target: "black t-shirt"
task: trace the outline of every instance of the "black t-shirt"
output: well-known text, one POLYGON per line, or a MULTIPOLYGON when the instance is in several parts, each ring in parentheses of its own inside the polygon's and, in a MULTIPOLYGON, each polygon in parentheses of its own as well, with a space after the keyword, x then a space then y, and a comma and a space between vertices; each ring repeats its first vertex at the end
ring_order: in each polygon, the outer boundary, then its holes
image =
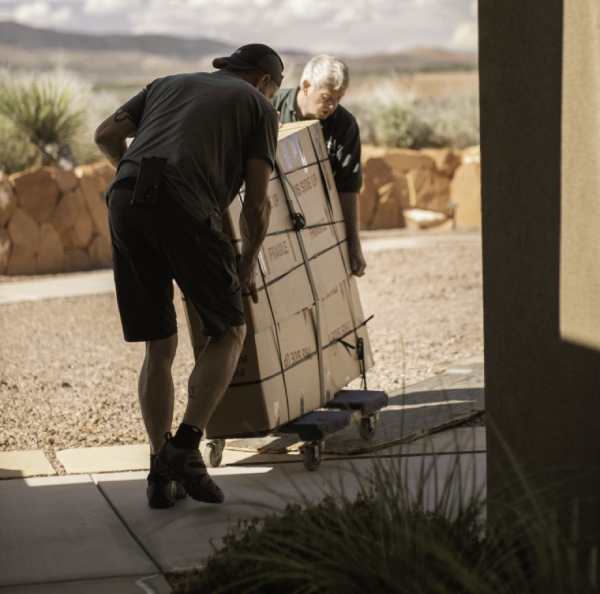
POLYGON ((142 157, 165 157, 167 161, 164 171, 164 186, 169 195, 199 220, 204 221, 209 217, 220 216, 233 200, 243 184, 247 159, 261 156, 274 164, 277 147, 278 120, 275 108, 260 92, 243 79, 219 72, 180 74, 155 80, 120 108, 132 116, 139 129, 119 165, 116 180, 137 176, 142 157))
MULTIPOLYGON (((362 186, 361 147, 359 128, 354 116, 340 104, 331 116, 321 121, 322 129, 328 152, 336 186, 339 193, 348 192, 359 192, 362 186)), ((280 113, 280 120, 282 124, 299 121, 295 108, 295 98, 301 88, 297 87, 293 89, 280 89, 272 100, 275 107, 280 113)))

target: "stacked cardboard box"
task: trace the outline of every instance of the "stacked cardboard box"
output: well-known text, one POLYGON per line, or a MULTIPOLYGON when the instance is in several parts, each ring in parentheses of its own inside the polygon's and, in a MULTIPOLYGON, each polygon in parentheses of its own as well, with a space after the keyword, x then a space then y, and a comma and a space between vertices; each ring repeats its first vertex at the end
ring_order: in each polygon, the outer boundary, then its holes
MULTIPOLYGON (((260 252, 257 285, 259 301, 256 305, 248 295, 244 300, 247 328, 246 341, 230 386, 205 429, 208 438, 219 438, 269 434, 281 425, 322 406, 340 390, 373 364, 366 326, 355 279, 350 273, 345 226, 319 122, 311 121, 281 126, 279 135, 276 167, 269 185, 269 198, 272 208, 268 233, 260 252)), ((239 221, 244 195, 243 190, 224 216, 224 227, 239 253, 241 245, 239 221)), ((195 357, 200 354, 207 341, 202 331, 202 325, 192 305, 185 300, 185 310, 195 357)))

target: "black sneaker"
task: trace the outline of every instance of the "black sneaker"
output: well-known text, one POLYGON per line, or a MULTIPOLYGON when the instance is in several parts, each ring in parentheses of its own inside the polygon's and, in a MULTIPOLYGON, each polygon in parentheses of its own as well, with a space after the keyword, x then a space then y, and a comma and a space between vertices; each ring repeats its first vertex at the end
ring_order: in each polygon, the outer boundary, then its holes
POLYGON ((156 456, 156 466, 161 475, 171 480, 180 482, 189 496, 198 501, 210 503, 223 503, 224 495, 222 491, 212 480, 208 473, 199 451, 195 450, 176 448, 172 442, 172 434, 166 433, 166 442, 156 456))
POLYGON ((151 457, 150 471, 147 478, 147 497, 149 507, 156 509, 162 509, 172 507, 176 501, 186 497, 186 492, 183 486, 180 482, 170 480, 161 476, 156 467, 156 456, 151 457))

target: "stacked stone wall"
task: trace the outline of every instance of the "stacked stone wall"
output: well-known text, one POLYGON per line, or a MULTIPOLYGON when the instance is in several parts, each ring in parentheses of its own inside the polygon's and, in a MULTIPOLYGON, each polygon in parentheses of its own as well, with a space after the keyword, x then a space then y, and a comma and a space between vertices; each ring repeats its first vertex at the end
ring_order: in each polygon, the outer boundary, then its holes
MULTIPOLYGON (((116 172, 107 162, 77 167, 70 171, 47 167, 39 168, 7 176, 0 173, 0 275, 23 275, 52 274, 90 270, 110 267, 112 258, 105 193, 116 172)), ((481 227, 480 160, 479 147, 472 147, 460 152, 449 149, 429 149, 417 151, 364 146, 363 153, 364 184, 360 194, 361 230, 403 228, 426 228, 443 225, 481 227)))
POLYGON ((403 149, 388 149, 364 146, 362 158, 364 178, 360 195, 361 229, 373 230, 408 227, 425 228, 447 224, 480 227, 481 222, 480 163, 479 147, 471 147, 460 152, 445 148, 416 151, 403 149))
POLYGON ((110 267, 112 258, 105 193, 114 176, 115 170, 109 164, 101 164, 81 166, 69 171, 48 167, 42 167, 6 176, 0 173, 0 275, 22 275, 53 274, 89 270, 110 267))

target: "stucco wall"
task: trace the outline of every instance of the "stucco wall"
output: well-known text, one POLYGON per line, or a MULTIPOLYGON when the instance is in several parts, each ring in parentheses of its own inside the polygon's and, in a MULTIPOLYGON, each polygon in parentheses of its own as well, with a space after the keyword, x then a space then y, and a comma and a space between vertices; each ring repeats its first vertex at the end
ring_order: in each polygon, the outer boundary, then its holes
MULTIPOLYGON (((525 2, 518 0, 479 2, 482 183, 482 217, 486 404, 488 424, 488 517, 495 523, 508 506, 523 512, 525 488, 520 472, 541 502, 555 509, 567 536, 577 520, 580 541, 597 541, 600 536, 600 354, 592 344, 578 346, 561 335, 561 328, 578 328, 580 301, 576 296, 595 291, 585 274, 573 274, 573 267, 586 250, 597 250, 597 237, 585 230, 595 209, 578 197, 582 189, 592 202, 599 190, 596 174, 586 176, 586 183, 565 189, 566 181, 586 170, 586 164, 572 150, 585 140, 585 146, 598 153, 600 139, 595 126, 581 126, 576 139, 563 131, 596 87, 587 80, 591 63, 576 65, 583 55, 599 54, 598 37, 592 26, 580 27, 574 23, 596 17, 592 0, 566 0, 563 20, 563 1, 525 2), (574 502, 579 506, 579 520, 573 519, 574 502)), ((600 310, 588 311, 590 324, 597 324, 600 310)))

